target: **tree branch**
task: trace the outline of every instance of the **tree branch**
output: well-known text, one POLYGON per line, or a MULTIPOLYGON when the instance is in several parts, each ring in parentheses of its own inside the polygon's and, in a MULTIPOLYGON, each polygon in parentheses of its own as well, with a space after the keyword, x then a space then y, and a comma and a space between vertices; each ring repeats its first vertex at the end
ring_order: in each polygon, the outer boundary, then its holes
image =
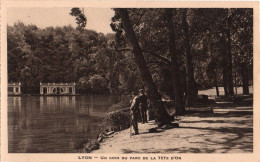
POLYGON ((114 50, 118 52, 125 51, 131 51, 133 49, 129 48, 125 48, 119 49, 117 48, 115 43, 114 42, 113 40, 112 45, 114 46, 114 50))
POLYGON ((118 52, 125 51, 132 51, 132 49, 128 48, 124 48, 120 49, 116 49, 114 50, 118 52))
POLYGON ((168 59, 157 54, 153 52, 147 51, 143 51, 143 52, 155 57, 163 61, 167 64, 170 64, 170 60, 168 60, 168 59))
POLYGON ((163 62, 159 61, 155 61, 149 60, 151 61, 147 61, 147 64, 156 64, 158 66, 163 66, 167 65, 163 62))
POLYGON ((141 13, 139 19, 133 24, 139 24, 139 23, 141 20, 143 16, 146 12, 147 11, 143 11, 142 15, 141 13))

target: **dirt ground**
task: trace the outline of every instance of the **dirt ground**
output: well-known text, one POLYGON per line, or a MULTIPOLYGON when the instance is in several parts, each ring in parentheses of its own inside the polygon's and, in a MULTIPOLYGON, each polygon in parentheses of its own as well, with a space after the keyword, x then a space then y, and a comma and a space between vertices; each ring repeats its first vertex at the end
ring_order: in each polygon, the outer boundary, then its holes
MULTIPOLYGON (((128 153, 253 153, 253 109, 252 105, 244 104, 243 103, 237 104, 230 102, 218 102, 213 108, 213 112, 208 112, 192 113, 177 118, 175 122, 179 123, 180 128, 162 129, 155 133, 148 133, 148 129, 157 127, 152 120, 145 124, 138 123, 140 135, 130 136, 130 130, 128 129, 118 132, 105 139, 105 141, 100 144, 100 149, 92 152, 95 153, 121 153, 119 154, 128 153)), ((252 98, 244 100, 247 102, 252 100, 252 98)))

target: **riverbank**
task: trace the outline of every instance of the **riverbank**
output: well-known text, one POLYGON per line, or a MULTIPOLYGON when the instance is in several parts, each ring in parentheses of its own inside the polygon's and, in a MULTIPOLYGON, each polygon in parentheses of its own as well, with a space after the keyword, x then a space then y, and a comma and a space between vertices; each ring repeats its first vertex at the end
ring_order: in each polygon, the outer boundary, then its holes
POLYGON ((238 104, 230 102, 218 102, 213 108, 213 112, 201 112, 188 114, 177 118, 176 120, 179 124, 180 128, 160 129, 155 133, 148 133, 148 130, 156 127, 153 120, 145 124, 138 123, 140 135, 130 136, 130 129, 122 130, 124 131, 117 132, 112 135, 107 137, 104 141, 100 143, 100 148, 91 152, 93 153, 117 153, 121 154, 128 153, 252 153, 253 149, 253 116, 252 97, 244 99, 245 101, 238 104))

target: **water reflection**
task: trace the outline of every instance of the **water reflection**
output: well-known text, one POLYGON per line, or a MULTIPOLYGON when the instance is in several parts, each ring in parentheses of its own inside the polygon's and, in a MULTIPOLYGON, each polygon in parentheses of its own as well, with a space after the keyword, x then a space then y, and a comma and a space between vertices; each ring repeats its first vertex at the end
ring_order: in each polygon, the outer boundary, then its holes
POLYGON ((58 153, 73 152, 74 146, 77 142, 91 138, 96 138, 97 134, 104 130, 105 124, 102 119, 108 108, 114 101, 114 96, 23 96, 21 97, 8 97, 8 135, 9 133, 8 142, 9 146, 8 148, 10 153, 33 152, 40 152, 47 153, 56 152, 58 153))

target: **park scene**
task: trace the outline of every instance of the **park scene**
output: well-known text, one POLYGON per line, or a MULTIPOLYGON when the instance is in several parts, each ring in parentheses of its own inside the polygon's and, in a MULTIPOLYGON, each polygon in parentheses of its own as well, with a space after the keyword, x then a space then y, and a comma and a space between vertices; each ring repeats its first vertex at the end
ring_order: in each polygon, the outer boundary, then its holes
POLYGON ((162 153, 166 154, 177 153, 253 153, 253 8, 248 8, 8 8, 7 15, 8 105, 8 153, 105 153, 136 154, 162 153))

